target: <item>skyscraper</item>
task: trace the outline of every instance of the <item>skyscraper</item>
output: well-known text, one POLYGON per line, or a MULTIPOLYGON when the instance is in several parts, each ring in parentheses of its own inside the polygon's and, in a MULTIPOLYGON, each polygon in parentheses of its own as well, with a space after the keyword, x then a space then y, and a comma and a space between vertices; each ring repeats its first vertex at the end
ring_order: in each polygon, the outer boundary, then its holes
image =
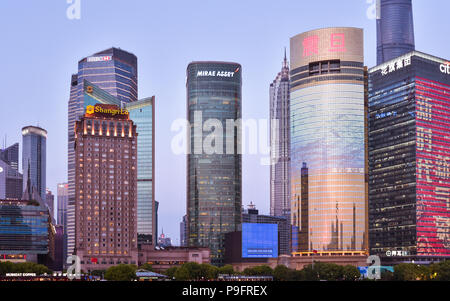
POLYGON ((363 51, 363 30, 356 28, 336 27, 310 31, 291 38, 291 81, 290 86, 291 150, 292 224, 300 233, 299 237, 307 236, 307 244, 298 240, 299 252, 319 252, 360 255, 364 253, 367 247, 367 207, 366 153, 365 140, 366 136, 365 97, 366 84, 363 51))
POLYGON ((410 261, 429 263, 435 260, 450 258, 450 104, 450 65, 447 60, 415 51, 403 55, 369 70, 369 161, 370 167, 369 180, 369 218, 370 248, 371 254, 378 255, 388 264, 410 261))
POLYGON ((74 130, 75 122, 83 116, 87 105, 95 105, 98 101, 90 104, 90 100, 98 98, 103 99, 105 94, 110 95, 109 99, 116 99, 119 103, 122 102, 126 103, 136 101, 138 96, 137 81, 137 57, 129 52, 116 48, 110 48, 80 60, 78 64, 78 73, 73 75, 71 79, 70 97, 68 105, 68 174, 69 194, 68 217, 68 252, 72 254, 74 246, 74 215, 75 177, 74 138, 75 134, 74 130))
POLYGON ((155 159, 155 106, 155 96, 126 104, 126 108, 129 112, 130 118, 136 126, 136 130, 138 134, 137 141, 137 218, 138 235, 151 235, 151 239, 155 245, 157 236, 156 228, 155 189, 155 159))
POLYGON ((271 128, 275 127, 273 122, 277 122, 277 130, 276 137, 271 136, 271 157, 273 161, 270 167, 270 214, 273 216, 284 216, 290 219, 291 206, 290 195, 290 175, 289 171, 290 157, 290 109, 289 68, 287 58, 285 53, 282 69, 270 86, 270 110, 271 128))
POLYGON ((381 64, 411 51, 415 50, 415 44, 413 18, 412 5, 412 0, 378 0, 380 7, 378 7, 379 17, 377 20, 377 65, 381 64))
POLYGON ((67 213, 68 207, 68 183, 62 183, 57 185, 57 225, 62 226, 62 244, 63 248, 62 251, 63 261, 65 265, 67 253, 67 238, 68 240, 67 231, 67 217, 68 211, 67 213))
POLYGON ((19 160, 19 145, 20 144, 16 143, 4 149, 0 150, 0 160, 4 161, 14 169, 18 171, 19 169, 19 164, 18 166, 19 160))
POLYGON ((236 63, 218 62, 191 62, 187 68, 187 116, 191 125, 190 132, 190 146, 187 161, 187 201, 188 231, 188 246, 203 247, 209 247, 211 251, 211 263, 218 265, 223 264, 224 246, 224 233, 239 231, 241 222, 242 187, 241 133, 240 129, 241 108, 242 70, 240 65, 236 63), (217 133, 217 140, 211 141, 211 136, 217 133))
POLYGON ((22 128, 23 143, 22 156, 23 180, 23 191, 25 191, 28 180, 28 176, 30 176, 31 186, 37 190, 42 200, 46 200, 46 147, 47 131, 41 128, 32 126, 22 128), (30 172, 27 171, 30 167, 30 172))
POLYGON ((48 206, 50 213, 50 217, 52 220, 53 224, 56 224, 56 222, 54 214, 54 196, 51 191, 51 190, 47 188, 46 191, 46 198, 44 199, 47 206, 48 206))
POLYGON ((94 106, 88 106, 85 117, 76 122, 75 131, 76 177, 75 194, 75 254, 80 257, 82 270, 88 271, 105 269, 113 265, 122 264, 138 264, 137 241, 137 137, 136 127, 129 118, 129 112, 114 105, 98 104, 94 106))

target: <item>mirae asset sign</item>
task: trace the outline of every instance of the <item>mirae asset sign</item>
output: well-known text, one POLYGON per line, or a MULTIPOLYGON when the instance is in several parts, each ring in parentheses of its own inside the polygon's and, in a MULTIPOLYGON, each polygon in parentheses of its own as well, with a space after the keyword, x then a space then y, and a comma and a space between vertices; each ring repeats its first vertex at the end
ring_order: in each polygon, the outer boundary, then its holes
POLYGON ((201 70, 197 72, 197 77, 222 77, 233 78, 235 74, 235 73, 239 72, 239 69, 241 68, 237 68, 234 72, 230 71, 216 71, 212 70, 208 71, 201 71, 201 70))

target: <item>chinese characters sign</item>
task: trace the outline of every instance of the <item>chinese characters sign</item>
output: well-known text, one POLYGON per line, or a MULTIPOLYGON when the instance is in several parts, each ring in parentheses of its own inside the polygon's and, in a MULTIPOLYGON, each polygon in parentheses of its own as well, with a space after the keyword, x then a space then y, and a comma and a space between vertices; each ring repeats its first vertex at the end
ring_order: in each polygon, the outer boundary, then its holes
MULTIPOLYGON (((303 44, 303 57, 307 57, 315 54, 319 54, 319 47, 320 43, 318 34, 317 35, 309 36, 303 39, 302 46, 303 44)), ((330 36, 330 43, 328 47, 328 52, 346 52, 346 44, 345 33, 332 33, 330 36)))
POLYGON ((386 64, 382 69, 381 72, 383 76, 384 76, 397 70, 399 70, 410 65, 411 65, 411 56, 409 56, 405 58, 400 58, 396 60, 386 64))

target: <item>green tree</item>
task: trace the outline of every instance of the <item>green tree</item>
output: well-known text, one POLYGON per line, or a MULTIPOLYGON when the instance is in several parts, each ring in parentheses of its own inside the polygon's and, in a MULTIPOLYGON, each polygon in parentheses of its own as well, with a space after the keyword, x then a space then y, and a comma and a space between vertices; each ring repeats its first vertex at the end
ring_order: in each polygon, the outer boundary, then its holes
POLYGON ((153 270, 152 265, 148 263, 146 263, 142 264, 139 268, 140 269, 146 270, 152 272, 153 270))
POLYGON ((253 276, 271 276, 273 275, 273 271, 269 266, 265 265, 260 265, 262 266, 257 266, 250 268, 248 268, 244 269, 243 273, 244 275, 253 276))
POLYGON ((180 268, 176 267, 172 267, 168 269, 163 273, 167 276, 172 279, 176 276, 175 275, 176 271, 180 268))
POLYGON ((350 265, 345 265, 347 266, 342 267, 343 273, 343 280, 348 281, 353 281, 358 280, 361 276, 361 274, 358 269, 354 266, 350 265))
POLYGON ((394 280, 401 281, 408 281, 425 280, 429 280, 431 277, 431 272, 429 267, 423 266, 418 265, 410 263, 403 263, 396 265, 394 268, 394 280))
POLYGON ((215 266, 208 264, 201 264, 200 267, 200 279, 214 280, 217 279, 219 273, 219 269, 215 266))
POLYGON ((113 266, 106 270, 105 275, 105 279, 111 281, 130 281, 136 279, 136 272, 137 268, 135 265, 119 264, 121 265, 113 266))
POLYGON ((437 264, 433 264, 430 268, 430 275, 432 279, 439 281, 450 281, 450 260, 446 260, 437 264))
POLYGON ((182 267, 177 268, 174 273, 174 278, 178 281, 185 281, 192 280, 189 270, 185 267, 181 266, 182 267))
POLYGON ((219 268, 219 274, 226 275, 234 275, 235 273, 234 269, 232 265, 226 265, 219 268))
POLYGON ((274 280, 279 281, 287 281, 292 280, 293 277, 292 272, 290 269, 283 265, 279 265, 274 269, 273 274, 274 280))

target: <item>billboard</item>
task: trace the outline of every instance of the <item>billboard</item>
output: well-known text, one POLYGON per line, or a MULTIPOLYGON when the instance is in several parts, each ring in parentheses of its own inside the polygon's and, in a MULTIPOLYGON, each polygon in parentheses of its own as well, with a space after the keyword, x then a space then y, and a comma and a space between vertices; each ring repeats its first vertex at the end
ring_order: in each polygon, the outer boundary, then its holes
POLYGON ((242 223, 242 258, 274 258, 278 257, 278 226, 279 225, 275 224, 242 223))

